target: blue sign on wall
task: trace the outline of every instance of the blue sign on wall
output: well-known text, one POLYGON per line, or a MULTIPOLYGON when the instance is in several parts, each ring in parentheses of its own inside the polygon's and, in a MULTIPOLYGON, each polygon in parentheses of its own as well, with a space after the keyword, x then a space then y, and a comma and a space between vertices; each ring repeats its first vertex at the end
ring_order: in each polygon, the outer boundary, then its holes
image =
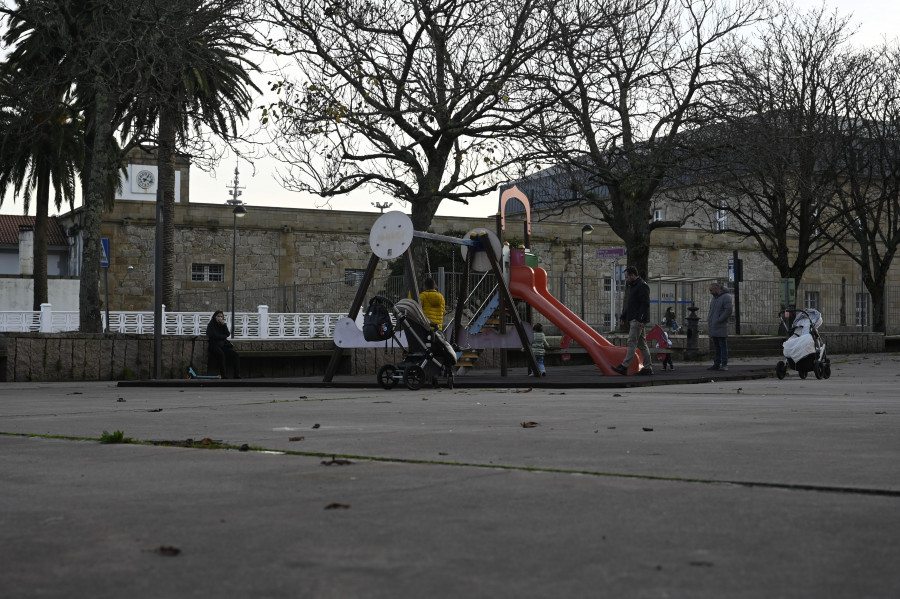
POLYGON ((101 261, 100 266, 104 268, 108 268, 110 264, 110 245, 109 238, 101 238, 102 250, 101 261))

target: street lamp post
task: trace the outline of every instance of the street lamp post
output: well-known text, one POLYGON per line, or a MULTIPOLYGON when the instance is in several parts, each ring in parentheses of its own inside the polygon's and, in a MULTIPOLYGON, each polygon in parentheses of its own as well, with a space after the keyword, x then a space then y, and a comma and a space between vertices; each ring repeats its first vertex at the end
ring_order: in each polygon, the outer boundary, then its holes
POLYGON ((371 205, 379 209, 382 214, 386 208, 389 208, 392 204, 393 203, 385 202, 371 202, 371 205))
POLYGON ((239 197, 241 196, 243 187, 239 187, 239 172, 236 165, 235 172, 235 177, 229 193, 232 197, 227 202, 228 205, 233 206, 233 244, 232 277, 232 284, 231 305, 232 309, 231 320, 231 338, 235 337, 236 324, 235 315, 235 298, 236 276, 236 223, 238 218, 245 215, 247 211, 239 197))
POLYGON ((585 317, 584 282, 584 235, 592 233, 593 229, 592 225, 586 223, 581 230, 581 277, 580 275, 581 283, 581 318, 583 321, 585 317))

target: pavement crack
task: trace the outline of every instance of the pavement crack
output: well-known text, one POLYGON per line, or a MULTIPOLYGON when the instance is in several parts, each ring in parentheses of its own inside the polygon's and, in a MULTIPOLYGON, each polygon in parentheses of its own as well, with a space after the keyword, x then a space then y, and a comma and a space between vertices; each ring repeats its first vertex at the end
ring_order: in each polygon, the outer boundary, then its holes
MULTIPOLYGON (((399 464, 426 465, 473 468, 489 470, 581 475, 602 478, 614 478, 663 482, 775 489, 791 491, 887 497, 900 498, 900 490, 859 487, 846 487, 822 485, 733 480, 718 480, 698 478, 598 471, 593 470, 524 466, 505 464, 487 464, 475 462, 465 462, 348 454, 274 449, 245 445, 240 446, 240 451, 250 451, 275 455, 339 459, 399 464)), ((76 441, 100 441, 100 438, 24 433, 13 433, 0 431, 1 436, 37 438, 76 441)), ((177 446, 195 449, 238 449, 239 446, 218 442, 205 445, 201 443, 187 445, 180 441, 177 446)), ((162 447, 176 446, 175 442, 130 439, 131 444, 162 447)))

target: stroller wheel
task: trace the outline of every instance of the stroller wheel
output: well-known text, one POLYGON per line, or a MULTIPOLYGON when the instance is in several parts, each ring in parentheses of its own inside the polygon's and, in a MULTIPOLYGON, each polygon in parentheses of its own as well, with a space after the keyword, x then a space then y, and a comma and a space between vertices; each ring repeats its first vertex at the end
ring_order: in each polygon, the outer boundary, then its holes
POLYGON ((394 378, 393 378, 397 368, 393 365, 389 364, 381 367, 377 374, 377 381, 383 388, 388 389, 393 388, 396 382, 394 378))
POLYGON ((814 368, 814 373, 817 379, 821 380, 824 376, 824 364, 820 361, 816 361, 814 368))
POLYGON ((808 371, 804 370, 799 370, 798 373, 801 379, 806 379, 808 374, 808 371))
POLYGON ((784 379, 787 371, 787 367, 784 361, 779 361, 776 365, 776 375, 779 380, 784 379))
POLYGON ((417 390, 421 388, 425 380, 425 374, 422 368, 417 365, 412 365, 405 370, 403 376, 403 381, 409 390, 417 390))

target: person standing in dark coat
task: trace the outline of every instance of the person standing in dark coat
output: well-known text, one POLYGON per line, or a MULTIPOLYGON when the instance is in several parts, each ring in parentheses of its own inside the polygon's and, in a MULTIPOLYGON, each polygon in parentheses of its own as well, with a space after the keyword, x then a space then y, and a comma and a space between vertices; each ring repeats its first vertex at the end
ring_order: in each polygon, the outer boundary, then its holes
POLYGON ((710 303, 708 317, 708 334, 713 343, 715 352, 714 363, 709 369, 727 371, 728 353, 727 343, 728 323, 733 311, 732 298, 728 291, 716 283, 709 284, 709 290, 713 297, 710 303))
POLYGON ((636 268, 632 266, 628 266, 625 271, 626 281, 630 288, 627 304, 619 319, 622 324, 629 323, 629 332, 626 357, 621 365, 611 368, 616 372, 623 375, 627 374, 629 366, 637 350, 641 351, 644 367, 637 373, 643 375, 652 375, 653 371, 650 365, 651 357, 645 334, 646 324, 650 322, 650 294, 649 285, 640 277, 636 268))
POLYGON ((240 361, 238 353, 234 350, 233 345, 229 340, 230 333, 222 311, 215 311, 208 324, 206 332, 208 340, 208 349, 209 365, 217 364, 221 378, 226 378, 226 362, 231 361, 233 365, 233 378, 240 379, 240 361))

